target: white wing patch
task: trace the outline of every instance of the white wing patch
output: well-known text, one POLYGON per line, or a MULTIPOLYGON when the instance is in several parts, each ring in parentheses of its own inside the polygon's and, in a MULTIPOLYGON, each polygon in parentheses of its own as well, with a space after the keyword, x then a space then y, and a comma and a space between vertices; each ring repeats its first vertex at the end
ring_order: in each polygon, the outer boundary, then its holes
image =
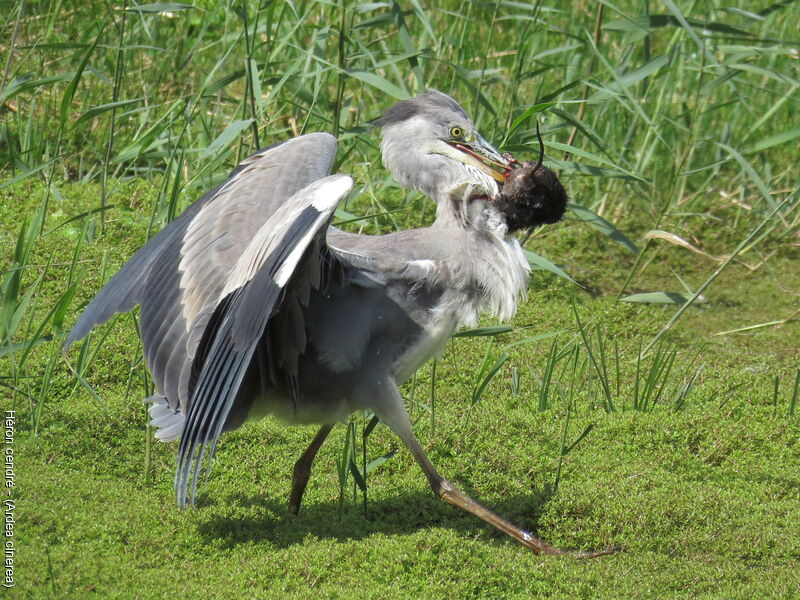
POLYGON ((282 288, 290 278, 306 250, 311 237, 317 234, 320 221, 329 219, 338 203, 352 188, 353 181, 349 176, 333 175, 316 181, 294 195, 260 228, 233 268, 219 297, 220 300, 249 281, 264 263, 266 259, 278 246, 284 235, 304 210, 312 207, 318 211, 313 226, 309 227, 300 242, 284 260, 275 277, 276 284, 282 288))
POLYGON ((436 269, 436 264, 433 260, 425 259, 421 259, 419 260, 415 260, 409 261, 408 266, 414 268, 418 269, 424 273, 429 274, 433 273, 436 269))

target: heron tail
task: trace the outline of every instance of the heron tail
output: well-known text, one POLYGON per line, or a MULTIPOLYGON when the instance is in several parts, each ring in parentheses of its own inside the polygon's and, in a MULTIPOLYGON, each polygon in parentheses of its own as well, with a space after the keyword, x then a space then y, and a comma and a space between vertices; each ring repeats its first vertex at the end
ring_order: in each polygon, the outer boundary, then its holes
POLYGON ((176 410, 170 407, 167 398, 159 394, 155 394, 143 400, 146 403, 152 403, 148 410, 151 419, 148 425, 159 428, 154 435, 159 441, 171 441, 180 437, 184 428, 185 416, 180 410, 176 410))

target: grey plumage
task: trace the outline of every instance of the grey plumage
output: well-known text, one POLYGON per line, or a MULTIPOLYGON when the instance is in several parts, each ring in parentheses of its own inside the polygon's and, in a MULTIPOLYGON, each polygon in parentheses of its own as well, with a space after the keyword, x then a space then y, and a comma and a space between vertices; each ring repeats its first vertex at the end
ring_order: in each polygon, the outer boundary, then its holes
POLYGON ((323 133, 305 135, 259 151, 242 162, 227 181, 205 195, 145 245, 95 297, 66 338, 69 345, 115 313, 141 304, 141 331, 145 357, 159 394, 151 398, 150 416, 161 440, 180 438, 174 488, 180 507, 194 500, 197 477, 204 458, 210 460, 221 432, 236 428, 249 417, 272 414, 289 422, 324 424, 317 437, 295 466, 291 503, 297 511, 314 455, 333 425, 359 409, 369 409, 396 432, 421 465, 434 491, 446 500, 476 514, 535 551, 560 553, 476 504, 439 476, 413 435, 397 386, 435 354, 459 327, 475 323, 479 313, 488 312, 503 320, 511 317, 525 289, 528 267, 518 243, 507 234, 504 218, 492 203, 510 163, 479 136, 472 123, 454 99, 438 91, 396 104, 374 123, 382 130, 381 157, 399 183, 427 194, 437 203, 436 221, 430 227, 379 236, 352 235, 329 226, 337 204, 353 187, 349 176, 328 175, 337 147, 333 137, 323 133))
POLYGON ((379 117, 372 122, 374 126, 381 127, 402 122, 415 116, 421 116, 435 119, 440 117, 443 110, 451 112, 462 120, 469 120, 467 115, 454 99, 444 93, 434 90, 427 94, 400 102, 392 106, 379 117))

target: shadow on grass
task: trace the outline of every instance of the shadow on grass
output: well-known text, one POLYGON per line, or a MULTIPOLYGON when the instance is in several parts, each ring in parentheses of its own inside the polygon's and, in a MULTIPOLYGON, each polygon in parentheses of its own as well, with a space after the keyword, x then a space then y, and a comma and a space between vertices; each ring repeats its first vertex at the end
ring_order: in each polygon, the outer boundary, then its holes
MULTIPOLYGON (((261 496, 248 496, 233 494, 209 502, 209 508, 216 504, 239 507, 249 514, 243 516, 213 515, 198 525, 198 531, 206 541, 231 548, 241 544, 266 541, 283 548, 302 542, 310 536, 341 541, 363 539, 376 534, 401 535, 437 526, 453 529, 468 535, 483 531, 489 532, 492 537, 512 540, 472 515, 439 499, 430 492, 400 493, 390 498, 368 501, 366 517, 362 505, 355 505, 348 499, 342 508, 338 501, 305 503, 297 517, 289 512, 285 501, 261 496)), ((552 495, 546 490, 538 490, 527 494, 506 498, 500 502, 486 505, 490 510, 535 535, 539 516, 552 495)))

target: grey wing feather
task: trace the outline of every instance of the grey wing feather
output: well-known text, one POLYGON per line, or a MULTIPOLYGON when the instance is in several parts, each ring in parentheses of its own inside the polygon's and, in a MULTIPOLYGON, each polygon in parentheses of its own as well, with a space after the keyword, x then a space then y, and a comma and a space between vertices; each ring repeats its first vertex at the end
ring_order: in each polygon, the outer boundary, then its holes
POLYGON ((324 251, 324 234, 337 204, 352 188, 352 179, 342 175, 328 177, 313 183, 296 194, 268 220, 254 236, 231 270, 223 288, 223 297, 216 306, 198 346, 194 367, 199 373, 191 394, 178 453, 178 463, 174 483, 178 504, 185 507, 189 490, 193 503, 198 474, 206 452, 210 460, 248 366, 271 317, 279 307, 286 286, 303 287, 298 278, 310 277, 306 269, 297 268, 312 253, 324 251))
POLYGON ((217 193, 215 201, 206 205, 188 227, 181 250, 181 286, 184 290, 183 311, 190 328, 193 321, 206 305, 217 300, 231 269, 262 225, 286 199, 309 184, 328 175, 336 150, 336 140, 328 134, 316 133, 296 138, 276 150, 254 155, 241 163, 241 172, 228 180, 217 193), (277 202, 264 202, 268 198, 275 198, 277 202))
POLYGON ((330 227, 327 238, 332 253, 344 263, 353 266, 364 281, 364 286, 370 286, 370 278, 381 284, 397 279, 411 281, 433 278, 434 272, 442 273, 446 268, 448 253, 457 251, 457 248, 450 248, 435 237, 435 243, 431 243, 432 237, 423 230, 406 230, 384 235, 373 236, 352 234, 330 227))
MULTIPOLYGON (((116 313, 128 311, 141 302, 146 293, 148 279, 154 265, 164 259, 165 251, 174 239, 182 240, 189 224, 206 204, 214 198, 227 182, 215 187, 185 209, 180 216, 168 224, 142 246, 104 286, 82 313, 66 337, 64 344, 65 349, 88 333, 93 327, 106 321, 116 313)), ((231 173, 229 179, 237 176, 256 157, 262 156, 269 151, 293 140, 273 144, 260 150, 237 166, 231 173)))
POLYGON ((172 240, 183 235, 187 224, 196 214, 205 202, 211 198, 216 191, 215 188, 195 202, 180 215, 149 240, 104 286, 82 313, 66 337, 64 344, 65 349, 84 336, 95 326, 106 321, 114 314, 130 310, 142 301, 146 282, 154 265, 172 240))
POLYGON ((178 335, 156 335, 150 346, 167 360, 161 367, 165 394, 173 405, 187 406, 192 362, 197 345, 197 329, 204 330, 209 316, 223 295, 222 289, 231 271, 262 225, 296 192, 327 175, 336 152, 336 141, 330 134, 315 133, 290 140, 279 147, 252 156, 241 163, 238 172, 219 189, 213 201, 205 205, 188 226, 179 251, 171 260, 171 289, 180 289, 180 314, 174 318, 185 325, 178 335))
POLYGON ((210 313, 219 300, 221 290, 230 271, 257 231, 289 197, 309 184, 327 175, 336 152, 336 140, 328 134, 315 133, 275 144, 256 153, 240 163, 227 181, 206 194, 149 241, 102 289, 80 317, 66 339, 67 346, 86 334, 95 325, 103 322, 115 313, 128 310, 141 303, 142 339, 147 362, 159 392, 166 397, 170 408, 178 409, 187 405, 192 359, 200 336, 195 328, 204 328, 210 313))

